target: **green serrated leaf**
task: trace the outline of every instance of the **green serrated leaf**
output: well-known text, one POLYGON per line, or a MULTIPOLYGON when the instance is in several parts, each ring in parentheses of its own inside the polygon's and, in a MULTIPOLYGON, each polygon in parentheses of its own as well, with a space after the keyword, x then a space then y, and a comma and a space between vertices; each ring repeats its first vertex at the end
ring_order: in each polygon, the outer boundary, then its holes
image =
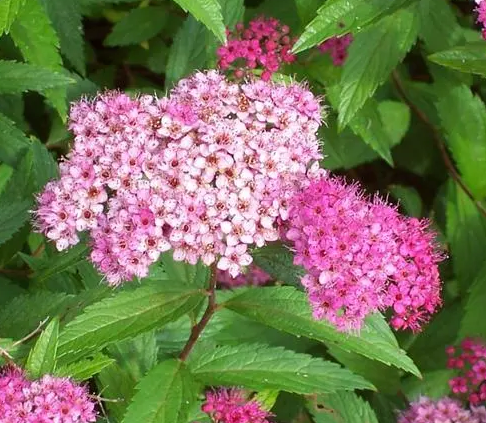
POLYGON ((318 10, 317 15, 306 27, 305 30, 293 47, 293 51, 297 53, 315 46, 333 36, 358 31, 381 17, 391 13, 399 7, 407 3, 407 0, 329 0, 318 10))
POLYGON ((483 264, 478 272, 476 277, 469 290, 464 315, 461 322, 459 334, 457 338, 460 341, 466 337, 477 336, 486 337, 486 323, 482 317, 484 314, 484 307, 486 299, 486 266, 483 259, 483 264))
MULTIPOLYGON (((21 8, 15 21, 11 27, 11 36, 15 44, 21 52, 23 57, 29 62, 35 65, 41 66, 56 72, 63 72, 62 61, 59 51, 59 40, 50 22, 45 10, 38 0, 26 0, 25 4, 21 8)), ((63 119, 67 113, 66 94, 66 88, 51 88, 44 93, 59 113, 63 119)))
POLYGON ((263 287, 256 290, 248 290, 231 298, 224 303, 225 307, 254 320, 298 336, 303 336, 323 342, 336 344, 346 351, 355 352, 364 356, 405 370, 420 377, 420 372, 413 362, 399 346, 391 330, 380 315, 369 316, 359 335, 339 333, 332 325, 324 321, 313 320, 305 293, 299 291, 291 287, 263 287))
POLYGON ((428 59, 435 63, 466 73, 472 73, 486 76, 486 51, 483 40, 479 42, 470 43, 463 46, 459 46, 449 50, 438 52, 429 56, 428 59))
POLYGON ((212 349, 207 349, 203 352, 199 350, 190 355, 189 360, 190 369, 195 378, 208 385, 242 385, 254 390, 274 389, 303 394, 335 392, 339 390, 368 389, 374 389, 373 385, 356 375, 334 363, 326 361, 279 347, 271 347, 261 344, 242 344, 235 346, 223 346, 212 349))
POLYGON ((11 202, 3 202, 0 197, 0 244, 2 244, 9 240, 14 234, 22 228, 29 215, 29 210, 31 206, 31 201, 28 200, 11 202))
POLYGON ((162 362, 150 371, 141 381, 136 388, 138 392, 134 396, 125 416, 121 423, 137 423, 141 421, 145 423, 187 423, 188 414, 189 410, 195 401, 197 394, 197 385, 183 362, 174 359, 162 362))
POLYGON ((461 188, 454 184, 450 183, 447 201, 447 221, 446 230, 447 238, 450 244, 451 255, 455 274, 462 292, 466 292, 473 280, 478 276, 483 264, 486 259, 486 250, 484 246, 486 242, 486 219, 478 210, 476 206, 464 192, 461 188))
POLYGON ((174 0, 183 10, 190 13, 194 18, 203 23, 223 44, 226 40, 225 27, 223 21, 223 16, 221 10, 221 6, 218 0, 174 0))
POLYGON ((308 409, 311 413, 316 423, 378 423, 378 420, 374 412, 369 403, 365 401, 354 393, 350 392, 337 392, 339 393, 318 396, 315 403, 310 401, 308 403, 308 409))
POLYGON ((163 29, 167 21, 167 12, 164 7, 149 6, 151 7, 138 8, 132 9, 123 19, 116 23, 112 31, 105 40, 105 44, 109 46, 121 46, 137 44, 154 37, 163 29))
POLYGON ((16 17, 19 11, 25 2, 25 0, 2 0, 0 3, 0 36, 4 32, 8 33, 12 24, 16 17))
POLYGON ((173 251, 169 251, 163 254, 162 254, 160 259, 164 270, 170 280, 178 281, 180 283, 189 286, 204 288, 205 287, 210 275, 210 268, 206 266, 200 261, 195 265, 191 265, 185 262, 178 262, 173 259, 173 251))
POLYGON ((344 65, 341 83, 338 124, 342 128, 350 122, 357 112, 374 93, 379 86, 388 78, 391 72, 402 59, 415 42, 419 29, 416 6, 415 4, 408 8, 402 9, 381 20, 372 26, 356 35, 349 49, 349 55, 344 65))
POLYGON ((205 27, 191 16, 189 16, 175 35, 174 41, 170 50, 166 70, 166 88, 170 88, 181 78, 187 75, 196 69, 204 68, 206 61, 206 50, 204 44, 199 41, 207 36, 205 27))
POLYGON ((82 20, 78 0, 41 0, 44 6, 58 36, 59 37, 61 52, 69 61, 80 74, 84 75, 86 71, 86 67, 84 53, 84 45, 82 20))
POLYGON ((159 284, 150 284, 128 292, 121 292, 86 308, 84 313, 66 325, 60 336, 59 345, 59 356, 64 364, 70 363, 89 354, 100 350, 110 343, 132 337, 142 332, 161 327, 168 322, 175 320, 196 307, 205 296, 200 290, 169 289, 159 284))
POLYGON ((59 328, 59 318, 54 318, 44 330, 39 337, 29 355, 25 367, 30 376, 34 379, 38 379, 43 375, 52 373, 55 368, 58 342, 59 328))
POLYGON ((423 373, 423 379, 421 380, 411 377, 405 379, 402 383, 403 391, 404 393, 410 401, 414 401, 422 396, 426 396, 430 398, 437 399, 441 398, 450 394, 449 380, 455 376, 455 371, 448 369, 434 371, 423 373))
POLYGON ((474 95, 466 85, 452 86, 447 93, 442 93, 437 103, 437 108, 446 137, 447 145, 451 152, 462 176, 467 185, 477 198, 482 198, 486 196, 486 181, 483 175, 486 164, 486 108, 480 97, 474 95))
POLYGON ((0 94, 13 93, 21 93, 29 90, 41 92, 49 88, 68 85, 74 81, 63 75, 38 66, 12 61, 8 61, 0 60, 0 94))
POLYGON ((55 370, 54 374, 59 377, 68 377, 78 381, 85 381, 91 378, 100 372, 105 368, 111 365, 115 360, 101 353, 97 353, 92 357, 76 362, 66 366, 63 366, 55 370))
POLYGON ((0 290, 1 294, 0 299, 0 307, 8 303, 16 297, 20 295, 25 294, 25 290, 16 284, 12 281, 4 277, 0 276, 0 290))
POLYGON ((15 167, 23 154, 26 152, 29 147, 30 143, 29 139, 18 129, 16 127, 12 121, 2 114, 0 112, 0 136, 1 140, 0 145, 0 160, 3 162, 15 167))
POLYGON ((280 392, 279 390, 272 390, 268 389, 270 390, 264 390, 257 393, 257 394, 251 399, 256 401, 261 405, 262 409, 269 411, 272 409, 276 402, 280 392))

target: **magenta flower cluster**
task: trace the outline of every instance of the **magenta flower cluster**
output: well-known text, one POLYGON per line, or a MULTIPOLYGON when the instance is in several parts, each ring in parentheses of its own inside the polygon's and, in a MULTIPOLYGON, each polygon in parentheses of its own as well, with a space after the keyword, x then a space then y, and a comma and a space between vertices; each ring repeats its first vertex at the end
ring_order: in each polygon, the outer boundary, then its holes
POLYGON ((462 342, 459 348, 452 346, 447 347, 446 351, 448 355, 448 368, 458 370, 458 376, 452 378, 449 382, 452 392, 462 398, 466 398, 472 405, 476 405, 486 402, 486 344, 479 339, 465 338, 462 342))
POLYGON ((89 397, 86 388, 78 385, 65 378, 58 378, 47 375, 37 381, 28 380, 23 371, 15 367, 9 366, 0 371, 0 423, 79 423, 96 422, 97 414, 95 410, 95 404, 89 397))
POLYGON ((226 271, 217 270, 217 280, 220 286, 227 288, 234 288, 242 286, 260 286, 266 284, 272 279, 270 275, 257 266, 252 263, 246 270, 245 272, 233 277, 226 271))
POLYGON ((476 0, 477 6, 475 10, 478 13, 477 22, 481 24, 483 28, 482 29, 482 35, 485 40, 486 38, 486 0, 476 0))
POLYGON ((348 52, 348 48, 351 43, 353 39, 352 34, 346 34, 342 36, 336 36, 329 39, 325 41, 318 46, 319 50, 324 53, 328 53, 332 59, 334 66, 342 66, 347 58, 348 52))
POLYGON ((269 80, 274 72, 278 71, 282 63, 290 63, 295 60, 295 56, 290 52, 294 41, 289 37, 289 27, 280 23, 277 19, 260 17, 249 22, 248 28, 245 28, 243 24, 239 23, 233 32, 227 31, 228 39, 226 45, 220 47, 217 51, 219 59, 218 66, 225 71, 231 67, 235 68, 235 77, 241 77, 245 75, 244 69, 251 69, 260 68, 264 70, 261 76, 262 80, 269 80))
POLYGON ((368 314, 391 307, 393 311, 392 326, 396 329, 407 329, 418 330, 441 303, 439 274, 437 264, 441 259, 434 246, 434 234, 428 230, 428 222, 401 216, 396 209, 376 197, 373 202, 364 197, 357 185, 347 185, 340 179, 328 177, 313 180, 307 188, 295 196, 291 202, 288 238, 294 243, 295 255, 295 264, 302 265, 308 272, 302 281, 307 290, 315 319, 327 319, 343 331, 358 330, 368 314))
POLYGON ((306 183, 309 172, 319 172, 317 160, 321 158, 316 133, 322 117, 319 102, 309 90, 298 84, 285 86, 259 80, 241 84, 231 83, 215 70, 181 80, 167 98, 157 99, 149 95, 134 99, 116 92, 104 93, 91 102, 82 100, 71 108, 70 127, 75 136, 73 148, 60 167, 61 180, 49 182, 38 199, 36 221, 40 231, 56 243, 59 251, 79 242, 78 232, 89 231, 92 247, 91 260, 112 285, 147 275, 149 266, 157 260, 161 252, 173 249, 174 260, 195 264, 200 258, 207 266, 217 261, 218 268, 236 276, 252 261, 247 249, 252 243, 260 247, 279 238, 279 222, 288 219, 288 202, 294 193, 306 183))
POLYGON ((263 409, 260 403, 254 400, 248 401, 244 390, 234 389, 222 388, 217 391, 211 391, 207 392, 205 402, 202 407, 202 411, 208 414, 214 423, 270 423, 268 419, 271 415, 269 412, 263 409))
POLYGON ((438 400, 433 400, 426 397, 421 397, 416 401, 411 403, 410 407, 399 415, 398 423, 486 423, 486 407, 471 407, 471 409, 467 409, 463 407, 460 401, 446 397, 438 400))

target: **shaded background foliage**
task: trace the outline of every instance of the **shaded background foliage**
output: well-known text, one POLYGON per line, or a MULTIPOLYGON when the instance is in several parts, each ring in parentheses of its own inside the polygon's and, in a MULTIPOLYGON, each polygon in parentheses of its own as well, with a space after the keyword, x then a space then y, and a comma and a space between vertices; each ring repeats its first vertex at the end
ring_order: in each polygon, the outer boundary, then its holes
MULTIPOLYGON (((486 84, 486 48, 474 23, 473 2, 436 0, 218 0, 143 0, 1 0, 0 5, 0 279, 0 345, 21 361, 26 359, 33 342, 11 346, 47 316, 60 316, 60 328, 55 351, 41 351, 51 364, 42 370, 75 377, 111 398, 124 398, 105 407, 112 421, 135 422, 138 409, 162 409, 161 415, 143 421, 184 422, 199 418, 197 394, 201 386, 228 382, 266 393, 278 421, 287 422, 394 422, 395 410, 420 393, 435 397, 448 393, 445 346, 471 335, 486 336, 484 309, 486 298, 486 177, 486 84), (29 210, 33 208, 33 194, 57 174, 56 161, 68 152, 71 135, 65 127, 69 102, 108 89, 163 95, 175 82, 195 70, 216 66, 216 49, 224 39, 224 28, 260 15, 274 16, 290 27, 292 35, 301 36, 296 45, 298 60, 282 69, 274 78, 307 80, 314 93, 325 96, 328 123, 320 129, 325 157, 322 166, 359 182, 371 193, 380 191, 409 215, 431 218, 449 258, 442 265, 445 307, 422 333, 395 335, 377 315, 371 319, 359 337, 341 335, 309 318, 305 296, 295 288, 276 286, 255 294, 253 290, 218 293, 224 306, 207 328, 188 370, 169 360, 181 350, 202 307, 207 270, 188 268, 165 257, 141 286, 126 286, 116 293, 99 283, 102 278, 85 259, 88 248, 84 243, 61 255, 31 230, 29 210), (304 352, 328 361, 338 362, 375 385, 376 391, 347 392, 313 389, 325 379, 324 374, 294 390, 283 381, 304 352), (289 365, 272 382, 248 383, 232 360, 222 360, 221 368, 207 367, 216 358, 203 352, 221 344, 218 354, 247 358, 251 348, 243 343, 263 343, 272 362, 281 362, 286 355, 289 365), (314 48, 324 40, 351 31, 355 37, 343 68, 333 67, 331 59, 314 48), (144 389, 155 383, 160 389, 144 395, 144 389), (124 414, 134 394, 133 411, 124 414), (325 397, 302 396, 319 391, 325 397), (134 387, 142 380, 140 396, 134 387), (169 396, 174 389, 182 400, 169 396)), ((301 270, 293 266, 289 251, 273 246, 255 253, 255 261, 284 284, 297 286, 301 270)), ((290 383, 297 388, 300 375, 290 383)), ((255 363, 255 369, 263 371, 262 363, 255 363)))

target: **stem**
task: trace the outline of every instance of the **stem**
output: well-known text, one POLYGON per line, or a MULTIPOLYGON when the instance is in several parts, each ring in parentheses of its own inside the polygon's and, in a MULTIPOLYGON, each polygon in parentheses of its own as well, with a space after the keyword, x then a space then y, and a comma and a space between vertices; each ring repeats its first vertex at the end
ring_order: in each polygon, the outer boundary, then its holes
POLYGON ((459 186, 475 205, 481 214, 486 218, 486 209, 480 201, 476 200, 473 194, 464 182, 455 167, 449 155, 444 142, 441 137, 441 134, 439 130, 429 119, 426 114, 421 111, 407 96, 402 82, 396 70, 392 71, 392 78, 399 95, 405 103, 409 106, 412 111, 425 125, 429 127, 433 135, 433 138, 440 152, 445 165, 451 177, 459 186))
POLYGON ((181 361, 185 361, 195 345, 198 339, 202 332, 209 322, 212 316, 215 312, 217 308, 216 299, 216 292, 215 294, 217 280, 216 279, 217 272, 216 271, 216 266, 214 263, 211 267, 211 274, 209 283, 208 294, 208 304, 206 309, 200 321, 195 325, 192 328, 190 336, 186 344, 178 357, 181 361))

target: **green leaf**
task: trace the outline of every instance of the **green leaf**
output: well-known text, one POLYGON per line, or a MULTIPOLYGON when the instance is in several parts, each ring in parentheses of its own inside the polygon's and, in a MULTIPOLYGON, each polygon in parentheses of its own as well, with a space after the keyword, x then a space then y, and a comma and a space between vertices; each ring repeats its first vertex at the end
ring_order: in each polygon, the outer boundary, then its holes
POLYGON ((422 381, 412 377, 406 378, 402 383, 403 391, 409 400, 412 401, 416 400, 422 396, 426 396, 430 398, 437 399, 441 398, 450 394, 449 380, 455 376, 455 370, 445 369, 429 372, 424 372, 422 381))
POLYGON ((388 189, 392 196, 397 199, 400 203, 400 205, 407 214, 411 216, 418 217, 422 217, 422 200, 419 194, 415 188, 407 186, 397 185, 391 185, 388 189))
POLYGON ((85 381, 90 379, 101 371, 116 361, 100 353, 98 353, 91 357, 59 368, 53 373, 59 377, 68 377, 78 381, 85 381))
POLYGON ((58 342, 59 328, 59 318, 54 318, 40 335, 29 355, 25 367, 31 377, 38 380, 42 375, 52 373, 55 368, 58 342))
POLYGON ((13 93, 21 93, 29 90, 41 92, 48 88, 63 86, 72 83, 73 80, 63 75, 41 67, 13 61, 8 61, 0 60, 0 94, 13 93))
POLYGON ((224 26, 220 3, 216 0, 174 0, 184 11, 188 12, 192 15, 199 21, 201 21, 223 44, 226 40, 225 28, 224 26))
POLYGON ((29 147, 30 143, 29 139, 15 126, 13 122, 4 115, 0 113, 0 161, 1 161, 15 167, 23 154, 26 152, 29 147))
POLYGON ((296 286, 300 286, 300 279, 304 276, 305 272, 303 268, 293 264, 293 255, 290 250, 280 243, 273 243, 261 248, 257 249, 252 252, 252 254, 255 264, 264 270, 279 281, 296 286))
POLYGON ((393 14, 381 20, 374 25, 356 35, 349 49, 349 55, 344 65, 341 83, 338 124, 342 128, 348 124, 357 112, 374 93, 379 86, 388 78, 391 72, 402 59, 415 42, 418 32, 418 22, 416 6, 405 9, 401 9, 393 14))
POLYGON ((0 306, 5 306, 3 305, 9 303, 16 297, 20 295, 25 294, 25 290, 21 288, 21 287, 10 280, 4 277, 0 276, 0 291, 2 294, 0 297, 0 306))
POLYGON ((326 395, 319 395, 315 404, 308 401, 308 408, 314 419, 315 423, 378 423, 378 420, 374 412, 369 403, 365 401, 354 393, 350 392, 338 392, 338 393, 326 395))
POLYGON ((392 332, 380 315, 369 316, 359 335, 340 333, 330 324, 324 321, 317 321, 313 319, 305 293, 298 291, 291 287, 263 287, 256 290, 248 290, 231 298, 222 305, 227 308, 254 320, 283 331, 299 336, 303 336, 326 343, 333 343, 346 351, 355 352, 364 356, 405 370, 418 376, 421 374, 412 361, 399 346, 392 332))
POLYGON ((420 23, 420 29, 419 36, 424 42, 427 51, 434 52, 450 48, 461 42, 463 38, 463 29, 458 23, 455 12, 452 8, 450 3, 442 0, 420 0, 418 3, 420 23))
POLYGON ((29 215, 29 210, 31 206, 31 201, 27 200, 4 203, 0 197, 0 244, 2 244, 9 240, 14 234, 22 228, 29 215))
MULTIPOLYGON (((63 70, 61 57, 59 53, 59 40, 50 22, 45 10, 38 0, 27 0, 25 4, 20 10, 16 19, 11 28, 11 36, 15 44, 19 49, 26 60, 31 63, 51 70, 55 72, 62 72, 63 70)), ((67 109, 65 88, 51 88, 44 93, 63 119, 66 115, 67 109)))
POLYGON ((257 394, 251 399, 256 401, 261 404, 262 409, 269 411, 272 409, 276 402, 280 392, 279 390, 275 390, 267 389, 269 390, 264 390, 257 393, 257 394))
POLYGON ((171 47, 167 64, 166 73, 166 88, 171 88, 178 80, 187 75, 196 69, 204 68, 206 61, 206 52, 204 44, 200 39, 205 39, 207 31, 203 25, 198 22, 191 16, 189 16, 175 35, 174 41, 171 47))
POLYGON ((4 32, 8 33, 12 24, 16 17, 20 9, 26 1, 24 0, 2 0, 0 3, 0 36, 4 32))
POLYGON ((481 268, 471 286, 465 307, 465 312, 461 322, 460 331, 458 336, 458 340, 461 340, 466 337, 477 336, 486 337, 486 323, 482 316, 484 316, 484 307, 486 299, 486 266, 483 259, 481 268))
MULTIPOLYGON (((295 4, 297 9, 298 14, 302 24, 308 24, 316 14, 321 4, 320 0, 295 0, 295 4)), ((315 19, 321 18, 319 14, 315 19)))
POLYGON ((84 313, 66 325, 60 335, 59 346, 59 355, 64 364, 72 362, 87 355, 100 350, 110 343, 131 337, 154 328, 159 328, 169 322, 177 319, 197 306, 205 296, 200 290, 180 290, 168 289, 158 284, 152 285, 146 285, 132 291, 118 293, 109 298, 94 304, 86 308, 84 313))
POLYGON ((121 423, 137 423, 142 421, 145 423, 187 423, 188 413, 190 408, 196 399, 197 391, 197 385, 193 380, 184 363, 178 360, 173 359, 162 362, 150 371, 141 381, 136 388, 138 391, 134 396, 125 416, 121 423))
POLYGON ((109 46, 121 46, 137 44, 154 37, 163 29, 167 21, 167 11, 162 7, 151 6, 142 8, 134 8, 121 20, 114 26, 112 31, 106 39, 105 44, 109 46))
POLYGON ((365 26, 390 13, 407 2, 406 0, 328 0, 324 4, 318 11, 316 17, 306 26, 305 30, 294 46, 293 51, 297 53, 315 46, 333 36, 361 30, 365 26))
POLYGON ((169 251, 162 254, 160 260, 167 275, 168 279, 177 281, 182 284, 189 286, 204 288, 205 287, 210 275, 210 268, 206 266, 200 261, 195 265, 191 265, 185 262, 178 262, 173 259, 173 251, 169 251))
POLYGON ((447 203, 447 218, 446 233, 450 246, 452 261, 455 275, 462 291, 465 292, 473 281, 478 275, 486 258, 486 250, 483 245, 486 245, 486 219, 478 210, 476 206, 464 192, 461 188, 450 182, 447 203))
POLYGON ((339 390, 368 389, 373 389, 373 385, 356 375, 334 363, 326 361, 279 347, 271 347, 261 344, 241 344, 237 346, 224 346, 213 349, 207 349, 203 352, 197 351, 190 355, 189 362, 191 373, 200 381, 209 385, 242 385, 254 390, 275 389, 303 394, 335 392, 339 390))
POLYGON ((62 53, 79 73, 84 75, 86 71, 86 67, 84 53, 84 44, 82 18, 79 7, 78 0, 41 0, 44 6, 56 32, 59 38, 61 50, 62 53))
POLYGON ((463 46, 459 46, 449 50, 443 51, 430 55, 428 59, 436 63, 462 72, 478 74, 486 77, 486 51, 484 41, 474 43, 470 43, 463 46))
POLYGON ((38 283, 42 283, 52 277, 60 273, 73 268, 81 262, 85 260, 88 251, 88 247, 85 243, 80 243, 64 252, 55 255, 46 262, 42 264, 42 268, 36 271, 32 276, 38 283))
POLYGON ((482 198, 486 196, 486 180, 483 176, 486 165, 486 108, 479 96, 475 96, 466 85, 452 86, 448 92, 440 96, 437 104, 437 108, 446 137, 447 145, 451 152, 464 181, 477 198, 482 198))

